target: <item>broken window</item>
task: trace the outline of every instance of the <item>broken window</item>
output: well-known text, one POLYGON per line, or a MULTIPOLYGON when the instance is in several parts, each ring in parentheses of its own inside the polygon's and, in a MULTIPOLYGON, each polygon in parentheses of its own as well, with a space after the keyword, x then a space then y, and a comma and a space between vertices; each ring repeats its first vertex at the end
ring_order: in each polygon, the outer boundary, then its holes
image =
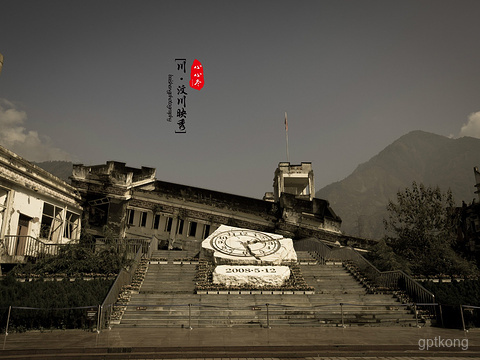
POLYGON ((183 219, 179 219, 178 221, 177 230, 177 234, 181 234, 183 233, 184 221, 183 219))
POLYGON ((284 177, 284 190, 283 192, 292 194, 297 195, 310 195, 309 178, 307 177, 284 177))
POLYGON ((190 222, 189 225, 189 229, 188 236, 196 237, 195 236, 196 232, 197 224, 196 222, 190 222))
POLYGON ((203 239, 205 239, 209 236, 210 232, 210 225, 208 224, 204 224, 203 235, 203 239))
POLYGON ((78 229, 79 231, 79 223, 80 215, 67 211, 65 224, 64 231, 64 237, 70 239, 77 239, 79 236, 78 229))
POLYGON ((105 198, 101 198, 89 201, 88 204, 90 205, 89 212, 89 220, 88 218, 89 225, 101 227, 107 224, 108 215, 109 207, 109 199, 104 197, 105 198))
POLYGON ((141 215, 139 226, 142 227, 146 227, 147 216, 147 212, 142 212, 141 215))
POLYGON ((0 213, 4 211, 6 209, 6 205, 8 196, 8 192, 6 189, 0 188, 0 213))
POLYGON ((63 226, 62 211, 63 209, 47 203, 44 203, 41 226, 40 231, 40 237, 45 239, 58 242, 62 233, 62 224, 63 226))
POLYGON ((168 217, 166 222, 164 231, 166 232, 170 232, 172 227, 173 218, 169 217, 168 217))
POLYGON ((131 209, 128 209, 128 214, 127 216, 128 220, 127 224, 130 225, 134 225, 134 220, 135 210, 131 209))
POLYGON ((158 214, 156 214, 154 218, 154 223, 153 227, 154 229, 158 229, 159 228, 160 220, 160 215, 158 214))

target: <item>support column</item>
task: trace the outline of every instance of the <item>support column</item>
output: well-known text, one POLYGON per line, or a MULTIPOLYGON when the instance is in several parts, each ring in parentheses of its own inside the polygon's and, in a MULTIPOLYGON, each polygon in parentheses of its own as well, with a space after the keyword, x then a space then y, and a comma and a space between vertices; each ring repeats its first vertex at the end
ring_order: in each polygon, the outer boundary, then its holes
POLYGON ((66 226, 67 214, 67 210, 68 208, 66 204, 63 208, 62 215, 62 224, 59 238, 57 242, 59 244, 63 244, 65 231, 66 226))
POLYGON ((314 197, 315 197, 315 186, 314 179, 313 170, 308 173, 308 180, 309 194, 309 198, 311 202, 314 197))
POLYGON ((15 191, 12 189, 7 189, 8 194, 7 192, 6 206, 2 214, 3 215, 2 224, 0 231, 0 239, 3 239, 5 235, 11 235, 6 233, 7 226, 10 222, 10 215, 12 207, 13 199, 15 191))
POLYGON ((175 241, 176 241, 176 237, 178 222, 178 209, 174 209, 174 211, 172 215, 173 217, 172 224, 169 235, 169 244, 168 246, 169 250, 173 249, 175 241))

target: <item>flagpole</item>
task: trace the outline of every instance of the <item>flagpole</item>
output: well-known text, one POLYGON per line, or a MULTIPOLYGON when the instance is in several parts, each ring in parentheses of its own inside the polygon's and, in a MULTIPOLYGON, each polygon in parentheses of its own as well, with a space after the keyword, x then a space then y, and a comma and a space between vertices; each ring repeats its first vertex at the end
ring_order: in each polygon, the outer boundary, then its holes
POLYGON ((288 125, 287 114, 285 111, 285 122, 286 138, 286 150, 287 158, 287 162, 290 162, 289 157, 288 140, 288 125))

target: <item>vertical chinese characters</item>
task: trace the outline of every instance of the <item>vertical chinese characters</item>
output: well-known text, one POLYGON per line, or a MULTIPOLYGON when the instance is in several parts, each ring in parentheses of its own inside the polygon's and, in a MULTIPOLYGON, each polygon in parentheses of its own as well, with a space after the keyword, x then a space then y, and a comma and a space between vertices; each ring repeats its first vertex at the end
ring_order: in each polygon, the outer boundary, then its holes
POLYGON ((167 122, 173 122, 172 118, 176 116, 177 129, 175 129, 175 133, 186 133, 187 107, 187 97, 190 92, 188 86, 197 90, 201 90, 204 86, 204 78, 203 65, 196 58, 190 68, 190 80, 187 79, 187 59, 183 58, 175 58, 175 62, 176 72, 168 75, 168 86, 167 93, 168 97, 167 108, 167 122))
MULTIPOLYGON (((186 90, 185 92, 186 87, 184 83, 184 75, 181 75, 180 82, 177 87, 177 115, 176 113, 178 129, 174 133, 186 133, 186 128, 185 124, 187 115, 186 107, 187 109, 187 95, 186 90)), ((186 59, 175 59, 177 67, 177 72, 180 72, 180 74, 186 74, 186 59)))

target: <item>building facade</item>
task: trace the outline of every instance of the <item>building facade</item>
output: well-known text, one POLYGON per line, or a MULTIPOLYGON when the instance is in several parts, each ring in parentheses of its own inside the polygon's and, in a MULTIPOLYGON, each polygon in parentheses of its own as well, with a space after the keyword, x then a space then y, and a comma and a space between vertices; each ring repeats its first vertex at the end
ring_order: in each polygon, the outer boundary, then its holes
POLYGON ((64 244, 80 238, 82 209, 80 196, 75 188, 44 170, 32 164, 18 155, 0 146, 0 263, 13 263, 23 261, 26 256, 36 256, 50 245, 64 244))
POLYGON ((286 193, 294 195, 299 199, 312 201, 314 199, 315 191, 313 170, 311 162, 303 162, 299 165, 292 165, 288 162, 280 162, 275 172, 273 185, 274 189, 273 196, 275 202, 279 201, 281 194, 286 193))
POLYGON ((150 239, 153 235, 158 239, 162 247, 171 249, 198 250, 203 240, 221 225, 227 225, 269 232, 273 232, 294 238, 314 237, 340 243, 355 245, 362 240, 342 235, 340 230, 341 220, 330 207, 328 201, 314 198, 313 173, 310 162, 297 165, 280 163, 274 178, 274 191, 269 198, 262 200, 158 180, 155 177, 155 169, 144 167, 139 169, 128 167, 122 162, 109 161, 105 164, 93 166, 74 165, 71 180, 82 196, 84 209, 84 222, 87 232, 98 238, 102 238, 107 230, 116 237, 123 238, 150 239))

